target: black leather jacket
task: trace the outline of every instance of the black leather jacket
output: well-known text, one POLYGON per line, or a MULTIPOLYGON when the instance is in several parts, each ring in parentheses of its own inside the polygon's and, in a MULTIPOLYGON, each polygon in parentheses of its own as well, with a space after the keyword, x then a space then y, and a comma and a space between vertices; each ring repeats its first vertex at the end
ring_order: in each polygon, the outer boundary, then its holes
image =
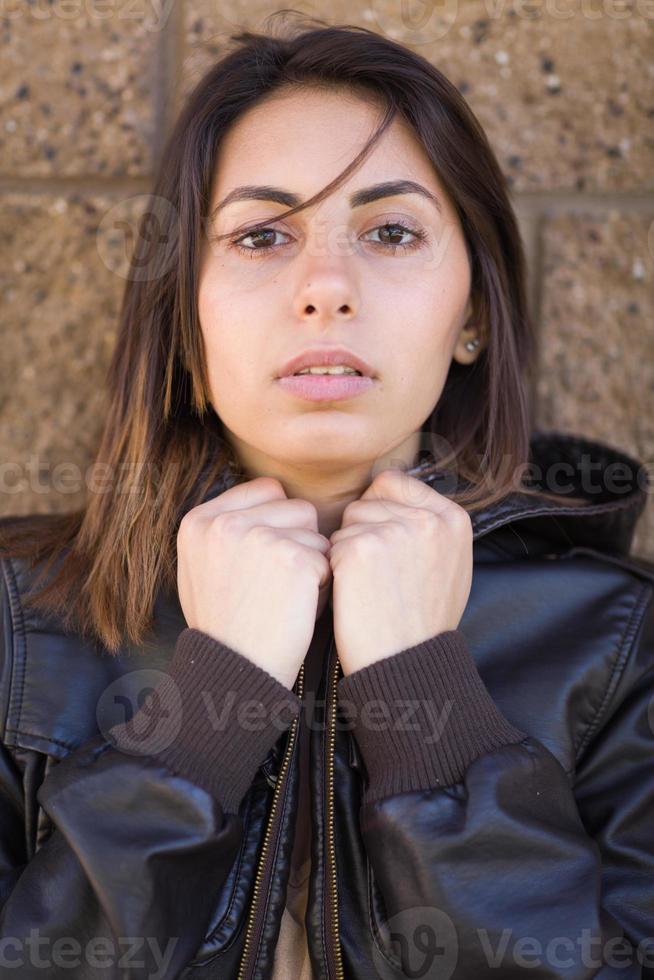
MULTIPOLYGON (((634 527, 646 501, 643 475, 624 492, 608 485, 609 464, 625 463, 634 475, 638 462, 598 442, 554 433, 536 433, 532 441, 533 457, 544 467, 563 460, 558 482, 602 486, 582 511, 561 501, 540 503, 518 493, 474 516, 474 573, 471 593, 461 625, 483 682, 504 715, 529 737, 478 756, 458 784, 404 792, 361 805, 364 768, 355 736, 338 721, 335 692, 340 670, 333 641, 317 698, 325 700, 325 725, 311 732, 313 861, 306 922, 313 969, 319 980, 401 978, 639 978, 654 974, 654 564, 628 555, 634 527)), ((138 979, 270 977, 285 895, 297 801, 297 726, 294 720, 259 767, 237 815, 226 814, 206 790, 142 756, 123 753, 105 740, 98 723, 98 704, 111 684, 121 677, 123 696, 142 687, 143 671, 164 671, 185 622, 177 601, 158 601, 155 650, 129 649, 117 660, 60 629, 56 621, 26 610, 21 603, 32 574, 21 560, 4 558, 0 605, 0 977, 138 979)))

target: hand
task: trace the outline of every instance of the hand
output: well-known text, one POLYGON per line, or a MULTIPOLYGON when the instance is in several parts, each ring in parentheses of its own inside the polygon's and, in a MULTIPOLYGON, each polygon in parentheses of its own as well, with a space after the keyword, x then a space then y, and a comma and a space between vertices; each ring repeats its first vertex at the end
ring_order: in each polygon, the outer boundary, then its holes
POLYGON ((469 515, 463 508, 418 479, 399 470, 387 469, 380 472, 359 499, 348 504, 344 510, 341 527, 332 534, 329 558, 333 576, 334 637, 344 675, 429 639, 438 634, 458 627, 468 600, 472 582, 472 526, 469 515))
POLYGON ((187 624, 210 635, 256 663, 291 690, 312 639, 320 590, 331 581, 327 538, 319 533, 316 506, 302 499, 288 499, 280 482, 273 477, 261 477, 236 485, 185 513, 177 533, 177 577, 180 602, 187 624))

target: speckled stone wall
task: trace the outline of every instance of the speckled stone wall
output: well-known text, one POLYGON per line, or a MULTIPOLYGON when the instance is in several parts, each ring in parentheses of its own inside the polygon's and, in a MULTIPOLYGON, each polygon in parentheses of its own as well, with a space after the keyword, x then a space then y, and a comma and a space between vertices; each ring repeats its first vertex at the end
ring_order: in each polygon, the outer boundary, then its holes
MULTIPOLYGON (((185 95, 239 27, 261 28, 278 4, 245 0, 0 0, 0 277, 2 349, 0 360, 0 459, 4 462, 0 514, 70 509, 81 504, 104 409, 103 382, 112 347, 127 264, 127 243, 115 234, 117 214, 122 227, 138 219, 165 138, 185 95)), ((401 0, 300 1, 293 9, 330 23, 359 24, 404 42, 432 60, 462 91, 486 130, 509 181, 529 257, 531 302, 539 331, 539 378, 533 395, 534 424, 602 438, 640 457, 654 472, 654 339, 653 322, 654 204, 654 0, 443 0, 430 4, 401 0)), ((654 507, 651 502, 637 529, 633 552, 654 558, 654 507)))

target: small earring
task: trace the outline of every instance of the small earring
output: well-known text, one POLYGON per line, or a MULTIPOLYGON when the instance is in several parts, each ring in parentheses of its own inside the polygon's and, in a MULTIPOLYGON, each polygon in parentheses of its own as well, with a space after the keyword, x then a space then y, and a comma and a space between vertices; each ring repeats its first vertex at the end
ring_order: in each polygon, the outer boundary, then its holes
POLYGON ((475 350, 479 346, 480 342, 479 338, 476 337, 468 341, 464 345, 466 350, 471 352, 475 350))

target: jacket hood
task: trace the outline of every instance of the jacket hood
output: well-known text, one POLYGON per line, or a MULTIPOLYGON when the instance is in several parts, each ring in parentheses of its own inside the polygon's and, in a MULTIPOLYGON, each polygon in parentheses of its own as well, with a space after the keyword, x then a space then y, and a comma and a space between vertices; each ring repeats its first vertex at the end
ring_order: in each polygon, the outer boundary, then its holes
MULTIPOLYGON (((617 555, 629 553, 636 524, 646 505, 650 473, 641 461, 612 445, 577 434, 548 430, 535 430, 530 437, 529 471, 524 480, 529 487, 557 495, 555 499, 541 499, 519 491, 512 492, 500 500, 471 513, 474 540, 505 527, 508 531, 502 537, 515 554, 562 551, 575 546, 583 546, 617 555), (582 499, 582 503, 571 502, 572 497, 582 499)), ((238 468, 228 463, 202 499, 207 500, 233 485, 238 480, 238 468)), ((439 473, 414 469, 411 474, 438 489, 439 473)))

